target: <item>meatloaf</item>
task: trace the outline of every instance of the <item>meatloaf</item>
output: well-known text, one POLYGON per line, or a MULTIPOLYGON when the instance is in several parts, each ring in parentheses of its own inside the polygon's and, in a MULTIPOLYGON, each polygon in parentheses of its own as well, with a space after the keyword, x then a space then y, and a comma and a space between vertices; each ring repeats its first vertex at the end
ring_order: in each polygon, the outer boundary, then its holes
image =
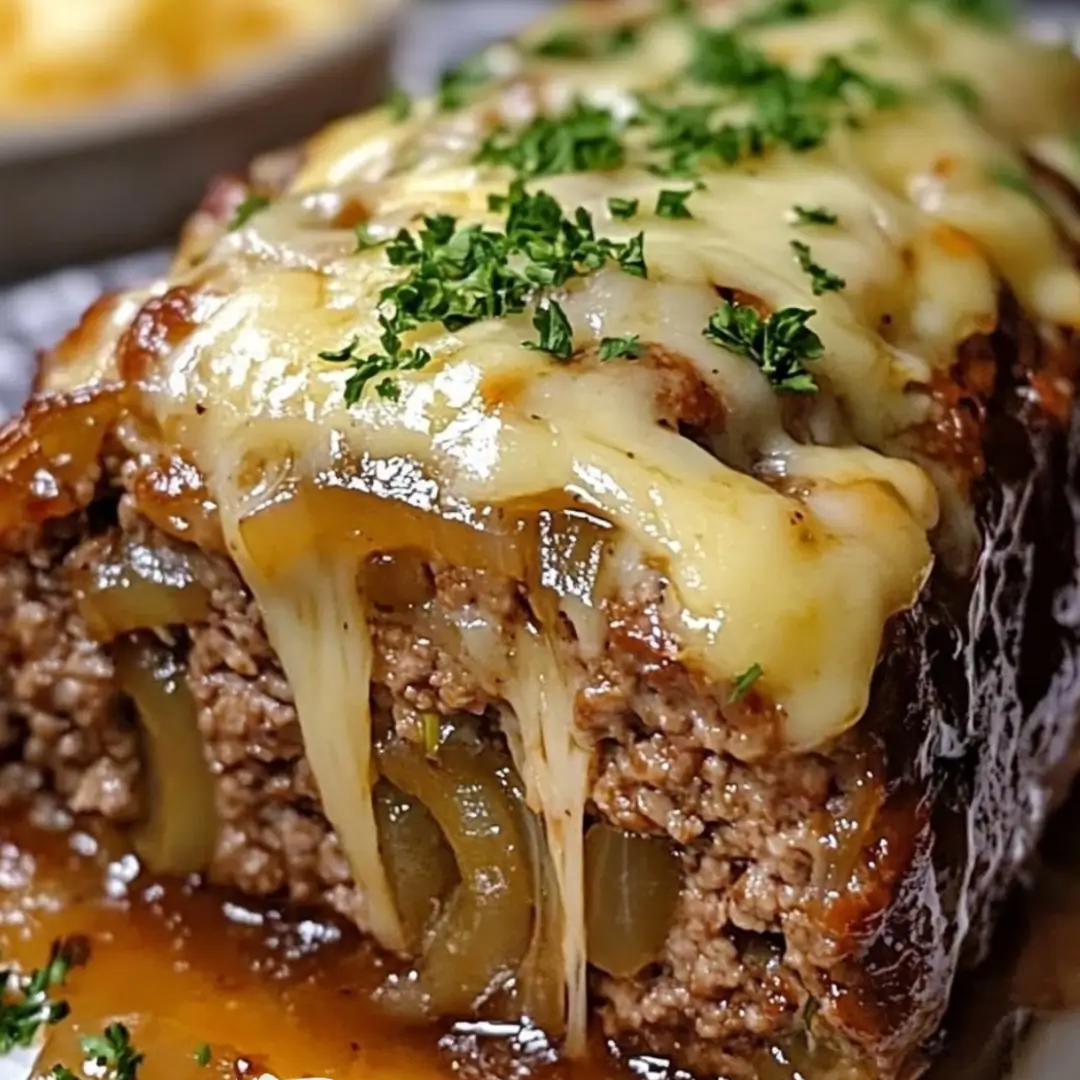
POLYGON ((150 869, 338 910, 400 959, 377 993, 387 1009, 419 1021, 491 1016, 537 1024, 569 1055, 580 1054, 593 1015, 615 1047, 728 1079, 911 1080, 931 1061, 956 975, 982 961, 995 920, 1065 783, 1080 693, 1076 376, 1080 65, 1065 51, 1025 42, 976 4, 834 0, 626 3, 574 5, 445 75, 429 100, 395 94, 375 113, 339 122, 301 149, 217 182, 187 229, 170 277, 135 293, 104 297, 42 363, 34 396, 0 436, 0 808, 47 804, 114 823, 150 869))

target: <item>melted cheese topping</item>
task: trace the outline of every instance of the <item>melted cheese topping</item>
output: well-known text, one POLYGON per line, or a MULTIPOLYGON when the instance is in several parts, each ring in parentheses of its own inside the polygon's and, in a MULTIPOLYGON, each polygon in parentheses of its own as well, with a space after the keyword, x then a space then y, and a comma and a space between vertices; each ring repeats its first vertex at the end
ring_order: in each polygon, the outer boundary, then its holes
MULTIPOLYGON (((149 372, 145 395, 166 439, 192 453, 219 505, 232 552, 259 600, 296 697, 314 770, 368 905, 367 922, 388 945, 400 940, 376 848, 370 806, 368 683, 371 657, 356 566, 381 540, 360 514, 320 512, 297 492, 356 489, 470 531, 479 564, 501 549, 497 508, 573 503, 606 522, 668 581, 663 606, 686 662, 725 690, 757 665, 763 673, 754 690, 777 705, 788 747, 814 748, 856 723, 864 711, 887 619, 916 603, 937 553, 962 573, 978 555, 978 536, 964 481, 917 438, 941 408, 927 388, 948 375, 964 339, 994 330, 1004 286, 1034 320, 1080 329, 1080 280, 1063 232, 1071 222, 1048 188, 1005 182, 1030 157, 1076 178, 1072 104, 1080 99, 1080 69, 1073 59, 917 5, 904 15, 893 5, 838 1, 813 18, 760 20, 739 30, 745 41, 803 74, 838 53, 867 76, 900 89, 900 101, 834 124, 822 146, 800 153, 785 147, 729 165, 705 164, 683 221, 653 215, 661 191, 691 186, 649 170, 647 136, 626 126, 627 162, 612 171, 545 176, 529 186, 592 214, 600 234, 621 243, 643 229, 647 281, 609 266, 555 290, 580 353, 628 333, 689 367, 722 405, 723 420, 707 449, 658 421, 656 366, 630 361, 557 363, 523 344, 534 336, 529 312, 451 330, 427 324, 406 336, 434 356, 423 369, 399 373, 396 401, 367 386, 355 407, 345 405, 346 368, 317 357, 354 339, 358 356, 380 351, 379 294, 402 277, 379 246, 356 253, 353 232, 336 224, 361 207, 371 235, 388 238, 435 212, 501 229, 488 197, 508 191, 510 171, 473 160, 496 124, 520 125, 581 99, 629 118, 645 93, 670 105, 693 104, 706 92, 684 78, 694 32, 642 3, 608 3, 562 11, 519 47, 499 45, 486 60, 496 74, 456 110, 421 101, 404 121, 383 111, 337 124, 315 140, 293 189, 172 282, 202 291, 195 327, 149 372), (808 364, 821 390, 801 400, 797 438, 787 406, 758 365, 703 336, 723 288, 767 310, 809 308, 824 354, 808 364), (642 23, 632 47, 581 61, 536 56, 534 46, 556 31, 602 33, 624 19, 642 23), (816 295, 791 242, 811 244, 813 260, 845 279, 845 288, 816 295), (796 227, 794 206, 828 208, 837 224, 796 227), (640 202, 633 221, 611 216, 611 197, 640 202), (982 111, 974 116, 941 87, 978 94, 982 111)), ((581 1042, 585 973, 581 831, 589 762, 573 731, 574 685, 547 625, 528 629, 514 645, 507 699, 518 719, 511 740, 535 809, 542 813, 562 895, 570 1044, 581 1042)), ((599 597, 588 587, 561 593, 594 644, 599 597)), ((700 20, 731 27, 764 5, 727 2, 701 5, 700 20)), ((85 368, 53 373, 58 388, 86 376, 85 368)))

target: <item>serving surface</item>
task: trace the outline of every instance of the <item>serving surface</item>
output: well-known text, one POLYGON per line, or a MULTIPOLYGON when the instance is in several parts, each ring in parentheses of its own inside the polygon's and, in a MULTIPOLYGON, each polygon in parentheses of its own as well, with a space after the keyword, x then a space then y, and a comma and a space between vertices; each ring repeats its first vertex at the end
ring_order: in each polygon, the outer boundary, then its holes
MULTIPOLYGON (((680 898, 665 909, 666 856, 646 855, 669 933, 634 957, 601 962, 609 1028, 699 1067, 745 1076, 768 1056, 810 1054, 817 1070, 915 1070, 960 963, 978 959, 999 901, 1037 835, 1077 705, 1073 532, 1072 335, 1080 318, 1071 110, 1080 74, 1072 55, 1011 40, 998 28, 936 5, 814 4, 596 5, 568 11, 515 46, 499 47, 447 78, 433 101, 401 101, 323 133, 298 157, 262 163, 248 185, 219 184, 192 223, 169 282, 100 303, 42 366, 42 396, 6 435, 0 527, 29 566, 10 570, 15 663, 32 667, 18 638, 39 593, 72 644, 97 638, 92 658, 144 709, 138 671, 163 663, 192 687, 214 777, 208 798, 239 821, 275 782, 245 762, 289 761, 284 797, 318 833, 317 881, 277 880, 305 898, 320 888, 390 949, 410 945, 380 833, 374 772, 432 806, 417 743, 448 773, 481 785, 476 762, 436 714, 481 714, 506 743, 551 857, 549 887, 505 955, 554 951, 570 1051, 585 1038, 587 960, 597 964, 597 923, 589 924, 587 825, 678 844, 680 898), (184 595, 160 617, 134 616, 111 600, 114 576, 135 591, 139 574, 184 595), (178 624, 190 634, 191 652, 163 657, 130 630, 178 624), (119 509, 79 515, 119 494, 119 509)), ((235 824, 195 867, 244 887, 264 889, 248 834, 235 824)), ((138 816, 130 749, 120 754, 115 805, 71 776, 57 785, 76 808, 138 816)), ((105 745, 133 742, 122 718, 107 719, 105 745)))

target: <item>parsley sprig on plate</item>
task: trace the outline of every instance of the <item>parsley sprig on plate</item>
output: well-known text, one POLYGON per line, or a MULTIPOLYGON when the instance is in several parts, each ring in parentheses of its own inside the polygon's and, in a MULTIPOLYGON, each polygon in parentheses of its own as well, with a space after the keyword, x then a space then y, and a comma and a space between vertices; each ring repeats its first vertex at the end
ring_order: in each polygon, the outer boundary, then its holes
MULTIPOLYGON (((507 213, 502 231, 479 224, 463 225, 449 215, 427 216, 417 234, 404 229, 384 247, 389 264, 408 271, 401 280, 381 291, 379 314, 381 352, 362 355, 357 338, 342 348, 319 353, 321 360, 353 364, 355 370, 346 384, 346 403, 355 404, 368 383, 377 378, 376 391, 385 398, 395 399, 401 394, 392 373, 423 368, 432 356, 422 345, 406 347, 402 335, 429 325, 441 325, 451 333, 482 320, 523 313, 543 291, 558 288, 574 278, 594 273, 611 261, 631 276, 647 276, 641 232, 622 243, 597 236, 591 215, 581 207, 568 217, 559 203, 546 192, 530 193, 517 181, 506 196, 494 196, 491 209, 507 213)), ((540 304, 534 317, 540 340, 531 344, 559 359, 569 359, 571 347, 567 320, 557 304, 540 304)))
POLYGON ((41 1028, 58 1023, 69 1014, 67 1002, 55 996, 55 991, 63 986, 71 969, 85 960, 85 950, 78 939, 53 941, 46 964, 24 975, 11 970, 0 970, 0 1057, 18 1047, 31 1047, 41 1028))
MULTIPOLYGON (((103 1080, 137 1080, 139 1069, 144 1060, 144 1055, 133 1046, 129 1030, 123 1023, 113 1022, 108 1025, 100 1035, 85 1035, 80 1037, 80 1047, 84 1056, 82 1071, 83 1076, 103 1080)), ((78 1076, 64 1064, 56 1064, 46 1075, 46 1080, 79 1080, 78 1076)), ((209 1048, 207 1047, 207 1063, 209 1060, 209 1048)))

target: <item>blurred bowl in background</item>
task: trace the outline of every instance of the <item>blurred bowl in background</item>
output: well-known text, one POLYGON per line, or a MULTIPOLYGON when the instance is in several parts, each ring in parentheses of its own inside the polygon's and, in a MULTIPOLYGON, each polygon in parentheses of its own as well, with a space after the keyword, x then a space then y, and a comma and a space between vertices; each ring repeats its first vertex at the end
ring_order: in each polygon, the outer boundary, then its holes
POLYGON ((197 203, 212 177, 223 172, 242 170, 258 154, 302 140, 331 119, 374 103, 386 91, 394 34, 407 0, 350 0, 354 9, 331 32, 244 59, 237 67, 220 69, 206 80, 180 90, 106 102, 74 115, 56 114, 0 124, 0 281, 28 275, 65 264, 131 251, 169 239, 197 203))

